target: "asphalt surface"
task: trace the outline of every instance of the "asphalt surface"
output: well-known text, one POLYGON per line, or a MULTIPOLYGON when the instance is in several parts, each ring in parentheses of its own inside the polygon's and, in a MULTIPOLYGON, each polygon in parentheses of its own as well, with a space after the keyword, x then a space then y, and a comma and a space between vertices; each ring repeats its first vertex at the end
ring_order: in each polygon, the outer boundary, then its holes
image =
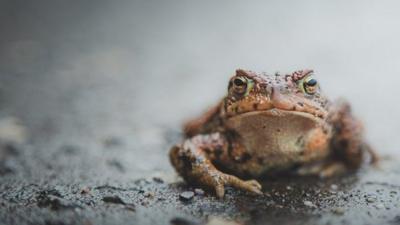
POLYGON ((398 61, 399 37, 397 3, 385 4, 361 4, 362 1, 323 4, 316 1, 287 5, 279 1, 246 3, 232 1, 223 3, 207 2, 203 4, 175 2, 166 3, 122 1, 118 4, 107 1, 81 1, 77 3, 58 1, 0 1, 0 224, 196 224, 400 224, 400 167, 398 149, 400 142, 398 138, 400 108, 395 103, 400 92, 397 87, 400 68, 398 61), (228 188, 225 199, 218 199, 202 190, 196 190, 182 181, 172 168, 167 157, 170 146, 181 140, 180 126, 184 120, 198 114, 223 96, 229 76, 238 67, 271 72, 310 67, 315 68, 323 89, 332 97, 343 96, 351 101, 355 111, 366 124, 367 138, 383 157, 378 168, 366 166, 356 173, 325 180, 308 177, 271 177, 262 181, 264 196, 254 196, 228 188))
POLYGON ((85 148, 76 143, 52 148, 42 148, 28 144, 5 144, 2 148, 0 176, 0 216, 2 224, 203 224, 210 220, 217 218, 244 224, 398 224, 400 220, 400 168, 397 160, 387 159, 381 162, 380 168, 365 168, 357 173, 326 180, 314 178, 283 177, 269 178, 263 181, 264 196, 253 196, 228 188, 225 198, 221 200, 207 193, 189 186, 173 176, 172 172, 163 172, 137 179, 128 178, 124 161, 114 155, 129 154, 117 140, 113 139, 98 147, 95 155, 87 153, 85 148))

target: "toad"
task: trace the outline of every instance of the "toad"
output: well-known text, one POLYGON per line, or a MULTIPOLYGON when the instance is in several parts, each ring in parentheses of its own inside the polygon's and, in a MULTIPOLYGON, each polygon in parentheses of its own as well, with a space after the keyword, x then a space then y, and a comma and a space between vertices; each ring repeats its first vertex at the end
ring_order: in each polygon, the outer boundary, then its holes
POLYGON ((319 84, 312 70, 302 70, 282 75, 278 73, 272 75, 239 69, 233 77, 229 80, 227 94, 221 101, 202 115, 184 125, 184 132, 185 138, 183 142, 172 147, 169 154, 171 163, 179 174, 189 183, 204 186, 214 191, 218 197, 223 197, 226 185, 258 194, 262 194, 261 185, 256 179, 267 175, 285 171, 301 175, 318 175, 322 177, 328 177, 356 169, 360 167, 369 154, 370 162, 376 162, 377 156, 364 139, 362 123, 352 114, 350 105, 344 100, 330 101, 322 92, 319 84))

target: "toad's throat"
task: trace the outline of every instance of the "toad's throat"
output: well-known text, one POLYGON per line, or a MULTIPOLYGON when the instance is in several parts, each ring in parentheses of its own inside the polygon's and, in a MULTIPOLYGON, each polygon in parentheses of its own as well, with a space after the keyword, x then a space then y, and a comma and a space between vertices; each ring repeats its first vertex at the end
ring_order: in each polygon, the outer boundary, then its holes
POLYGON ((226 122, 226 126, 237 133, 240 138, 241 142, 245 147, 247 151, 256 156, 262 158, 267 159, 271 167, 275 167, 271 164, 277 163, 280 164, 283 159, 294 163, 303 157, 304 151, 310 150, 317 153, 322 152, 327 148, 327 143, 320 141, 320 145, 312 148, 307 146, 311 138, 316 137, 322 140, 327 140, 330 132, 325 123, 325 121, 308 113, 293 111, 287 111, 275 109, 245 113, 229 118, 226 122))

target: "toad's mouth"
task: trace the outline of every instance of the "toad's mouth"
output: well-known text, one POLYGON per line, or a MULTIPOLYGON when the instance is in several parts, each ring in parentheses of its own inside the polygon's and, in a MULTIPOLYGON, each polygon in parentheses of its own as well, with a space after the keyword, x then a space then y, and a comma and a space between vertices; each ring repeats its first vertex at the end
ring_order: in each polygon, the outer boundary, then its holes
POLYGON ((267 115, 274 117, 281 117, 290 114, 300 117, 306 117, 317 122, 321 122, 325 120, 327 116, 327 112, 323 109, 316 107, 289 107, 275 106, 275 107, 270 105, 269 107, 253 109, 240 108, 233 111, 226 110, 227 116, 229 118, 241 116, 258 115, 262 114, 267 115))
POLYGON ((324 107, 320 104, 304 97, 295 95, 281 95, 278 91, 274 91, 269 97, 260 98, 252 96, 248 96, 242 99, 238 100, 231 101, 231 99, 227 99, 225 103, 226 114, 228 118, 229 117, 239 115, 244 113, 253 112, 269 112, 273 113, 278 110, 287 112, 300 113, 306 113, 318 118, 325 119, 328 113, 324 107))
MULTIPOLYGON (((270 109, 263 110, 244 112, 240 113, 230 117, 229 118, 228 120, 234 120, 246 118, 252 118, 261 117, 259 118, 267 117, 271 119, 279 120, 283 122, 289 118, 302 118, 316 124, 323 124, 327 122, 324 120, 325 116, 319 116, 314 113, 312 113, 305 111, 298 111, 288 110, 276 108, 272 108, 270 109)), ((290 121, 289 119, 288 122, 290 121)))

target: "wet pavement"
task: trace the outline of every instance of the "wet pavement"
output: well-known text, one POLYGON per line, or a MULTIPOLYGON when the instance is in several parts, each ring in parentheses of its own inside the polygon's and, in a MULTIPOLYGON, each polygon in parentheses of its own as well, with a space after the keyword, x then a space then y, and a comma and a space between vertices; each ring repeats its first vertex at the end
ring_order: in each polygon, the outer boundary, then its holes
POLYGON ((175 2, 161 4, 129 1, 113 4, 107 1, 81 1, 78 5, 62 1, 37 1, 30 3, 18 1, 0 1, 0 199, 0 224, 177 224, 400 224, 400 159, 397 151, 400 107, 395 105, 400 89, 396 88, 400 71, 397 41, 400 35, 396 5, 363 5, 359 2, 322 5, 316 1, 288 6, 279 2, 246 4, 240 2, 195 4, 175 2), (203 190, 186 185, 176 174, 170 164, 167 156, 170 146, 181 140, 180 126, 184 120, 199 113, 224 94, 228 77, 238 67, 275 72, 277 68, 283 72, 306 67, 315 67, 324 89, 331 97, 344 96, 352 102, 356 113, 366 122, 367 138, 383 157, 378 168, 366 167, 354 174, 325 180, 308 177, 270 177, 262 181, 264 196, 254 196, 228 188, 225 199, 218 199, 203 190), (298 17, 298 12, 307 12, 298 17))
POLYGON ((127 178, 122 161, 115 159, 103 151, 110 151, 120 153, 124 151, 120 145, 97 150, 106 156, 96 160, 75 146, 64 146, 58 149, 37 149, 33 146, 9 144, 2 147, 0 187, 0 217, 3 224, 203 224, 216 218, 243 224, 398 224, 400 220, 400 184, 399 180, 400 168, 398 161, 394 159, 384 159, 379 168, 365 168, 355 174, 324 180, 308 177, 271 177, 263 181, 264 196, 253 196, 243 192, 228 188, 224 199, 218 199, 204 191, 188 186, 175 177, 172 171, 158 173, 137 179, 127 178))

